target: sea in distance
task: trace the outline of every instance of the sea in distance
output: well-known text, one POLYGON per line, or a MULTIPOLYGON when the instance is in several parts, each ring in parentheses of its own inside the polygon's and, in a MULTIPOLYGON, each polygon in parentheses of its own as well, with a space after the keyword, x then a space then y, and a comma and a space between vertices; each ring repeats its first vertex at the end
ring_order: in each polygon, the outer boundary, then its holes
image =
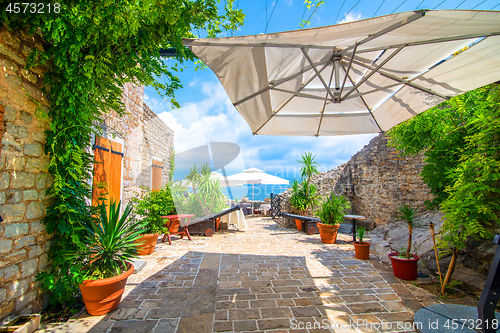
MULTIPOLYGON (((287 190, 290 187, 287 185, 266 185, 261 184, 257 185, 254 185, 254 200, 259 201, 263 201, 267 198, 270 197, 271 193, 280 194, 287 190)), ((224 195, 229 198, 236 199, 239 201, 246 196, 252 201, 252 185, 242 185, 240 186, 233 186, 229 188, 222 187, 222 190, 224 195), (229 189, 231 193, 227 190, 229 189)))

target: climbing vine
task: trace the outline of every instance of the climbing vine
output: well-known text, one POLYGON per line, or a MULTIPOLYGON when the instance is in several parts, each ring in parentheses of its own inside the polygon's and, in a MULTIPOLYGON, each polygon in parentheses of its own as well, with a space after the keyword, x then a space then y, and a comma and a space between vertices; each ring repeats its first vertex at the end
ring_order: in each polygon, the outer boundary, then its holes
POLYGON ((175 75, 176 65, 169 66, 160 58, 159 49, 175 48, 177 63, 193 59, 193 54, 182 45, 182 37, 195 37, 191 31, 202 31, 209 37, 214 37, 226 30, 233 30, 242 24, 244 16, 241 10, 233 9, 231 0, 225 1, 223 5, 217 0, 101 0, 82 1, 69 0, 60 2, 59 12, 36 14, 6 12, 6 5, 2 5, 1 22, 11 31, 27 31, 40 36, 45 42, 43 50, 34 49, 28 59, 28 67, 44 65, 50 69, 44 77, 44 91, 52 104, 48 112, 40 111, 50 121, 45 152, 51 158, 48 170, 53 177, 53 182, 47 192, 53 199, 44 220, 47 232, 53 235, 49 255, 51 268, 37 277, 44 288, 53 292, 52 304, 72 305, 78 288, 68 273, 70 268, 79 264, 68 261, 66 254, 83 245, 81 241, 83 234, 79 221, 89 219, 92 213, 90 202, 92 188, 89 181, 94 157, 86 151, 91 141, 92 134, 99 134, 98 124, 102 116, 113 110, 122 115, 124 111, 121 99, 123 86, 128 82, 152 86, 176 105, 174 91, 182 85, 175 75), (156 77, 167 77, 166 83, 157 81, 156 77))

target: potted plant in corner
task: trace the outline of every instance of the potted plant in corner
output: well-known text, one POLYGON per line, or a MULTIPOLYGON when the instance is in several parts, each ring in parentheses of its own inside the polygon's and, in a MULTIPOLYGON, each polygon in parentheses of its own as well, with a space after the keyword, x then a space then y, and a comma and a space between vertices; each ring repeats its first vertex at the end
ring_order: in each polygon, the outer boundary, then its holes
POLYGON ((393 252, 388 255, 391 260, 394 275, 398 278, 405 280, 413 280, 417 279, 417 263, 420 257, 415 254, 411 254, 412 240, 413 229, 415 225, 415 218, 418 212, 418 208, 413 208, 410 204, 399 207, 398 218, 402 219, 407 225, 409 234, 408 239, 408 244, 405 250, 404 246, 400 252, 393 252))
POLYGON ((132 198, 136 214, 142 217, 142 221, 144 224, 147 231, 136 241, 136 243, 138 250, 137 255, 149 255, 153 253, 156 246, 159 235, 168 232, 168 228, 165 227, 165 219, 160 216, 165 216, 175 214, 175 205, 169 188, 166 186, 161 189, 154 191, 145 191, 139 196, 132 198))
MULTIPOLYGON (((305 204, 306 198, 303 192, 301 183, 298 180, 294 179, 291 182, 291 195, 289 201, 290 205, 298 210, 298 215, 303 215, 306 210, 305 204)), ((302 231, 302 221, 295 218, 295 221, 298 231, 302 231)))
POLYGON ((129 221, 128 218, 132 210, 131 203, 127 206, 120 217, 120 203, 111 202, 108 214, 106 205, 102 204, 98 207, 99 213, 98 218, 92 218, 87 221, 80 221, 86 231, 86 235, 83 241, 85 245, 76 252, 70 255, 71 260, 77 260, 83 263, 84 270, 71 269, 74 281, 78 283, 87 312, 91 315, 100 315, 108 313, 116 309, 120 303, 127 279, 135 271, 131 261, 137 257, 136 240, 145 230, 141 221, 129 221))
POLYGON ((357 234, 359 241, 356 241, 353 243, 355 248, 355 257, 358 259, 364 260, 368 260, 369 258, 370 250, 370 246, 371 244, 367 242, 363 242, 363 239, 365 234, 366 228, 362 227, 358 227, 357 232, 357 234))
POLYGON ((338 231, 340 224, 343 220, 344 215, 346 210, 350 208, 350 202, 342 196, 335 196, 332 191, 330 196, 322 203, 319 209, 315 214, 320 218, 321 222, 322 223, 318 222, 317 225, 319 230, 320 236, 322 242, 328 244, 333 244, 336 242, 338 231))

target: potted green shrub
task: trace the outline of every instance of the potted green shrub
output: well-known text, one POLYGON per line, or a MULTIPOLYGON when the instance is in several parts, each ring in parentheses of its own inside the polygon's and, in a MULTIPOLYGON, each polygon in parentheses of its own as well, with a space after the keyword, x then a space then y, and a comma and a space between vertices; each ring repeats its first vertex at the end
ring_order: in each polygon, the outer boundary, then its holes
POLYGON ((402 219, 407 225, 409 234, 408 239, 408 244, 406 248, 403 247, 402 251, 398 252, 393 252, 388 255, 391 260, 394 275, 400 279, 409 280, 413 280, 417 279, 417 263, 420 257, 415 254, 411 254, 413 229, 415 225, 415 218, 418 212, 418 208, 413 208, 410 204, 399 207, 398 218, 402 219))
POLYGON ((174 201, 169 188, 166 186, 159 190, 153 191, 146 190, 140 195, 135 197, 131 200, 134 205, 136 214, 141 217, 147 231, 136 241, 138 248, 138 255, 149 255, 153 253, 156 246, 159 234, 163 234, 169 231, 165 226, 165 219, 160 217, 174 214, 176 213, 174 201))
POLYGON ((130 221, 128 218, 132 210, 131 204, 127 205, 122 215, 120 216, 121 203, 111 202, 108 214, 106 205, 102 204, 98 207, 99 211, 99 217, 80 222, 87 232, 83 241, 85 245, 76 252, 70 255, 71 259, 83 263, 84 270, 72 269, 73 279, 78 283, 87 312, 91 315, 100 315, 108 313, 116 309, 120 303, 127 279, 135 271, 131 261, 137 257, 137 251, 135 242, 144 231, 142 221, 130 221))
POLYGON ((329 197, 324 200, 319 209, 315 213, 322 221, 317 223, 322 243, 333 244, 336 242, 339 227, 343 219, 346 210, 350 208, 350 202, 342 196, 337 196, 332 193, 329 197))
MULTIPOLYGON (((294 178, 291 182, 291 195, 289 199, 290 206, 298 210, 299 215, 305 214, 306 208, 306 197, 300 182, 294 178)), ((302 231, 302 220, 295 219, 296 226, 299 231, 302 231)))
POLYGON ((371 244, 367 242, 363 242, 363 240, 366 230, 366 228, 362 227, 358 227, 357 230, 357 234, 359 241, 356 241, 353 243, 355 248, 355 257, 358 259, 367 260, 369 259, 370 247, 371 244))

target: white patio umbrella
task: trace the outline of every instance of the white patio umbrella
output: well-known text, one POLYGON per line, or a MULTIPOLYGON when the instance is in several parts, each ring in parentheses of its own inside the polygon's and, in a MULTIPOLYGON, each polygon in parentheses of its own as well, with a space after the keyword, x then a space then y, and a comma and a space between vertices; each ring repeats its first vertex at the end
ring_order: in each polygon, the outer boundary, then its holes
POLYGON ((231 182, 246 184, 252 184, 252 215, 254 215, 254 185, 262 184, 271 185, 288 185, 289 181, 285 179, 266 173, 259 169, 253 167, 245 170, 240 173, 228 176, 227 179, 230 183, 231 182))
POLYGON ((262 35, 208 39, 185 39, 184 43, 217 75, 234 105, 250 126, 253 134, 314 136, 325 135, 341 135, 382 132, 452 97, 496 81, 500 80, 500 11, 446 10, 438 11, 420 10, 395 14, 354 22, 325 27, 262 35))
MULTIPOLYGON (((227 177, 220 173, 215 171, 212 171, 210 175, 210 179, 213 180, 219 180, 221 188, 222 187, 226 187, 243 185, 247 183, 240 180, 235 180, 237 179, 231 180, 230 181, 229 176, 227 177)), ((183 180, 182 179, 181 184, 185 186, 191 187, 191 183, 187 180, 183 180)))

